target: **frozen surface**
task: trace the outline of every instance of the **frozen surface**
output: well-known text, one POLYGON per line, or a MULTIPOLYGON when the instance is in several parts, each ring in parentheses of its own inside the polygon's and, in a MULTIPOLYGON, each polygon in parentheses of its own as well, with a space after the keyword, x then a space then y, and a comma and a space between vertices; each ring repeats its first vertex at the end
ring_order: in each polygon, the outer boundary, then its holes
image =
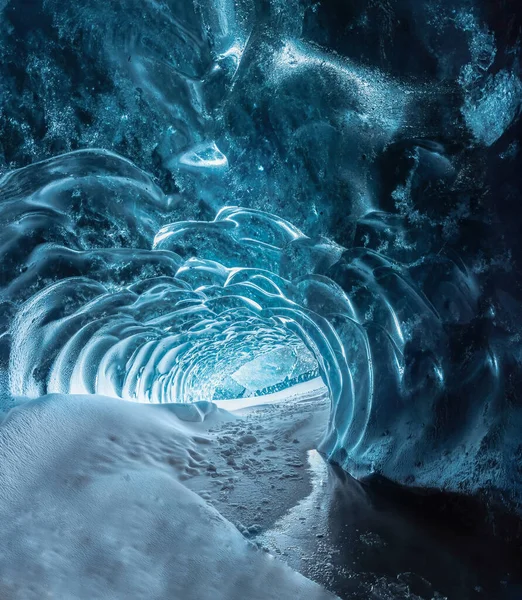
POLYGON ((316 600, 334 597, 248 543, 236 528, 198 496, 183 485, 183 481, 204 471, 206 466, 200 451, 210 441, 166 409, 142 406, 97 396, 65 396, 53 395, 15 407, 6 415, 0 428, 0 496, 1 536, 6 542, 0 552, 1 598, 25 600, 52 597, 82 599, 135 599, 224 600, 299 598, 316 600))

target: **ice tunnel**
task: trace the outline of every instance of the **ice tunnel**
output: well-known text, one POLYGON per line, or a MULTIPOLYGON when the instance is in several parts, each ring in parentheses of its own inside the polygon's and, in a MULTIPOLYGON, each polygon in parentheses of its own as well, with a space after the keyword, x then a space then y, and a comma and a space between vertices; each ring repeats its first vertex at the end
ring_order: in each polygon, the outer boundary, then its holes
MULTIPOLYGON (((491 469, 480 471, 481 464, 506 445, 510 429, 486 446, 498 413, 491 408, 502 402, 505 351, 490 333, 469 353, 469 346, 452 347, 452 335, 472 335, 479 293, 477 280, 457 257, 441 252, 408 266, 367 247, 345 248, 324 237, 310 238, 285 219, 253 208, 223 207, 212 221, 183 221, 161 225, 169 216, 169 200, 145 173, 115 154, 92 150, 67 154, 9 173, 2 180, 4 307, 10 316, 3 338, 9 396, 34 398, 48 394, 95 394, 146 403, 210 401, 260 395, 320 376, 331 391, 331 418, 321 449, 333 460, 359 478, 378 472, 400 483, 475 491, 494 475, 491 469)), ((383 214, 366 217, 365 230, 378 235, 383 214)))
MULTIPOLYGON (((381 478, 403 488, 469 496, 519 518, 522 514, 521 293, 521 188, 519 179, 522 90, 520 63, 522 12, 510 2, 447 0, 402 1, 268 0, 79 2, 0 0, 0 406, 7 428, 44 398, 81 398, 126 400, 130 405, 199 406, 206 413, 241 399, 245 407, 304 383, 328 388, 328 419, 316 448, 327 461, 363 483, 381 478)), ((186 442, 188 473, 196 473, 199 454, 186 442)), ((7 432, 0 448, 8 456, 13 433, 7 432)), ((257 439, 249 430, 241 447, 257 439)), ((285 573, 283 585, 299 585, 285 573)))

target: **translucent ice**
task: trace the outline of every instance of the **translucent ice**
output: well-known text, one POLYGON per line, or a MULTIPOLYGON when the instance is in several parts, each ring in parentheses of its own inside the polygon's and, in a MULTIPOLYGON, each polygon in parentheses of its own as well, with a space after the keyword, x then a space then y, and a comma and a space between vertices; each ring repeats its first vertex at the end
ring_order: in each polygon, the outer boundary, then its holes
MULTIPOLYGON (((360 478, 379 472, 398 482, 473 491, 487 484, 508 485, 509 463, 496 457, 511 443, 515 443, 513 411, 503 404, 503 378, 509 363, 508 349, 495 332, 476 320, 478 290, 475 276, 460 262, 442 252, 407 266, 365 247, 348 249, 310 238, 284 219, 264 212, 231 207, 222 209, 213 221, 187 221, 161 225, 168 220, 168 198, 141 172, 126 161, 108 153, 80 152, 10 173, 0 183, 5 307, 12 315, 3 337, 10 395, 37 397, 48 393, 99 394, 140 402, 163 403, 232 398, 274 391, 320 374, 331 390, 331 419, 321 449, 332 459, 360 478)), ((366 222, 366 230, 381 230, 378 216, 366 222)))

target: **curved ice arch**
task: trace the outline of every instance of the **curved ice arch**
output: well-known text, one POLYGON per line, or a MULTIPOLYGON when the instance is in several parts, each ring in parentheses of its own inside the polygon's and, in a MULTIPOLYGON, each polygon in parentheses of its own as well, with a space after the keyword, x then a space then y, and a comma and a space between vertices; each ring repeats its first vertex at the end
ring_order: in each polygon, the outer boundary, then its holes
POLYGON ((102 394, 139 401, 156 402, 210 400, 242 364, 276 348, 292 347, 312 352, 332 397, 330 422, 320 449, 358 478, 378 473, 401 483, 466 491, 495 487, 519 500, 519 478, 505 450, 516 453, 517 411, 505 401, 504 384, 511 360, 501 337, 488 319, 479 318, 478 293, 473 277, 454 256, 429 256, 407 265, 365 248, 342 248, 324 238, 311 239, 284 219, 259 211, 228 206, 211 222, 168 223, 168 199, 145 174, 125 160, 106 152, 84 151, 60 157, 7 174, 0 182, 0 248, 2 263, 2 365, 11 395, 38 396, 49 392, 102 394))

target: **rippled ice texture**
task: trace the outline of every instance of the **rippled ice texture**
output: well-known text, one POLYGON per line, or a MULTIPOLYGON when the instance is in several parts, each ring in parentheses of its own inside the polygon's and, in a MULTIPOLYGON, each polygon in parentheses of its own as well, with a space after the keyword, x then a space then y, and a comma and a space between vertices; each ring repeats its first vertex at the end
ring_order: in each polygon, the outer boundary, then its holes
POLYGON ((521 90, 516 34, 520 20, 505 8, 492 13, 487 3, 457 1, 355 2, 343 8, 333 1, 105 2, 32 1, 28 11, 19 0, 3 1, 0 31, 0 159, 6 173, 0 182, 1 371, 5 407, 16 397, 37 397, 48 393, 105 395, 140 402, 164 403, 233 398, 271 392, 320 375, 330 388, 332 408, 321 451, 359 478, 378 473, 403 484, 473 493, 485 490, 517 504, 521 500, 520 385, 520 188, 518 178, 521 90), (263 379, 259 364, 273 364, 263 379))

